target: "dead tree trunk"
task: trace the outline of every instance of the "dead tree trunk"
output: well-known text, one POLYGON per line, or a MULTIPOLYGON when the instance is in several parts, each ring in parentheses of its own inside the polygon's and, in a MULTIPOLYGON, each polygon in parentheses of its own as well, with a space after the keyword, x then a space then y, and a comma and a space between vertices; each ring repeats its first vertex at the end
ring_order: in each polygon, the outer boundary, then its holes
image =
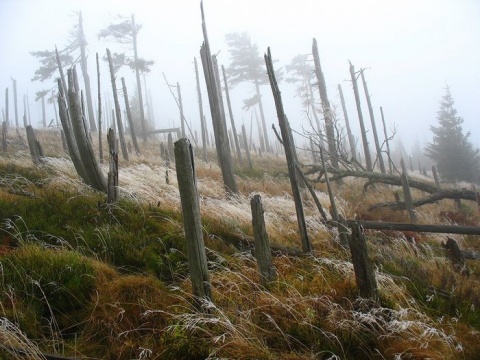
POLYGON ((180 84, 177 81, 176 88, 177 88, 178 104, 180 114, 181 128, 181 136, 183 139, 186 135, 185 130, 185 120, 183 110, 183 106, 182 101, 180 84))
POLYGON ((435 184, 438 188, 440 188, 440 184, 438 176, 436 169, 436 168, 433 164, 432 169, 432 173, 434 178, 435 184))
POLYGON ((368 107, 372 128, 377 155, 381 172, 386 173, 385 165, 384 162, 379 141, 377 131, 374 115, 373 108, 371 104, 371 100, 367 85, 364 74, 363 68, 361 71, 361 75, 364 89, 368 107))
POLYGON ((196 76, 197 92, 199 107, 199 111, 201 127, 202 145, 202 157, 203 161, 207 162, 208 160, 207 150, 208 136, 206 126, 205 117, 203 111, 203 107, 199 76, 198 69, 197 60, 194 56, 195 72, 196 76))
POLYGON ((107 136, 108 145, 109 149, 109 170, 108 175, 107 198, 107 203, 112 204, 116 203, 118 199, 118 152, 116 146, 116 138, 114 130, 111 128, 109 128, 107 136))
MULTIPOLYGON (((175 142, 174 147, 178 184, 180 194, 184 227, 187 246, 187 252, 193 291, 194 296, 212 301, 212 294, 207 265, 207 261, 203 237, 200 210, 196 185, 194 159, 192 147, 188 139, 183 138, 175 142)), ((201 309, 201 304, 199 301, 195 304, 201 309)))
POLYGON ((202 3, 201 7, 204 42, 201 47, 201 55, 202 61, 209 99, 216 146, 219 164, 221 169, 225 188, 229 194, 238 194, 238 188, 234 176, 228 139, 227 133, 225 127, 225 122, 222 116, 220 98, 216 81, 214 68, 208 38, 202 3))
POLYGON ((19 125, 18 120, 18 111, 17 92, 17 83, 15 79, 12 79, 13 85, 14 106, 15 120, 15 125, 17 129, 19 125))
POLYGON ((117 123, 117 129, 120 141, 122 153, 124 160, 129 161, 129 157, 124 135, 124 131, 121 112, 117 89, 116 82, 115 74, 112 60, 111 53, 109 49, 106 50, 109 64, 110 74, 113 94, 115 107, 115 111, 117 123))
POLYGON ((325 79, 324 75, 322 71, 321 67, 316 39, 314 37, 313 41, 312 50, 315 66, 315 73, 317 78, 320 95, 325 122, 325 126, 327 138, 328 150, 330 157, 330 162, 333 168, 338 169, 338 159, 337 148, 334 124, 333 120, 333 116, 327 94, 325 79))
POLYGON ((368 171, 370 172, 373 170, 372 163, 368 141, 362 112, 361 107, 357 81, 357 78, 354 67, 350 62, 350 72, 353 89, 355 98, 357 111, 361 130, 362 140, 364 151, 366 166, 368 171))
POLYGON ((273 68, 273 64, 270 51, 268 47, 268 53, 264 56, 272 91, 276 106, 277 114, 287 161, 289 175, 296 211, 297 219, 303 252, 308 253, 312 251, 312 246, 308 237, 302 201, 298 183, 297 174, 291 141, 288 131, 288 127, 286 123, 286 117, 283 108, 281 94, 277 84, 273 68))
POLYGON ((99 157, 100 163, 103 163, 103 146, 102 135, 103 137, 102 130, 102 109, 101 88, 100 74, 99 57, 97 52, 96 54, 97 78, 98 100, 98 135, 99 157))
POLYGON ((389 173, 392 174, 393 174, 393 162, 392 162, 390 149, 389 140, 390 140, 387 134, 387 133, 384 116, 383 109, 381 106, 380 109, 382 120, 383 127, 385 139, 385 142, 387 150, 387 155, 389 167, 389 173))
POLYGON ((410 219, 412 223, 416 223, 416 217, 414 207, 413 205, 411 193, 408 181, 408 177, 406 167, 403 158, 401 160, 401 165, 402 171, 401 178, 405 204, 410 219))
MULTIPOLYGON (((67 90, 63 88, 63 85, 61 79, 58 79, 58 84, 59 92, 58 97, 59 111, 59 115, 62 125, 64 135, 70 157, 79 176, 87 183, 88 183, 87 177, 83 162, 81 160, 77 143, 73 129, 72 123, 68 106, 69 101, 66 92, 67 90)), ((24 123, 26 123, 26 113, 24 116, 24 123)))
POLYGON ((128 97, 127 88, 125 83, 125 79, 123 77, 121 78, 124 97, 125 105, 127 116, 128 121, 130 129, 130 133, 134 147, 137 156, 141 155, 140 154, 140 151, 139 146, 137 140, 136 132, 134 126, 128 97))
POLYGON ((352 133, 349 120, 342 88, 340 84, 338 84, 338 89, 340 97, 343 113, 346 126, 349 145, 350 147, 351 157, 354 162, 357 162, 356 150, 355 141, 354 137, 352 133))
POLYGON ((6 121, 8 125, 9 123, 9 95, 8 86, 5 90, 5 117, 4 121, 6 121))
POLYGON ((260 274, 260 279, 262 286, 267 287, 269 283, 275 279, 276 275, 275 270, 273 266, 268 234, 267 235, 264 217, 264 211, 260 195, 257 194, 253 196, 251 200, 252 222, 255 241, 255 254, 260 274))
POLYGON ((224 82, 224 86, 227 103, 230 118, 231 122, 233 136, 238 158, 241 163, 242 161, 242 155, 239 142, 235 124, 230 99, 228 85, 225 69, 223 65, 222 66, 222 70, 224 82))
POLYGON ((368 250, 363 231, 360 225, 354 222, 351 226, 351 234, 349 238, 349 243, 355 275, 356 281, 360 296, 365 299, 369 299, 377 303, 379 302, 379 295, 373 267, 368 257, 368 250))
POLYGON ((245 151, 247 158, 248 164, 250 169, 254 168, 253 167, 249 149, 247 137, 245 127, 245 125, 242 125, 242 133, 244 145, 245 151))
POLYGON ((5 154, 7 151, 7 136, 8 126, 6 121, 3 121, 2 124, 2 150, 5 154))
POLYGON ((38 166, 44 163, 43 157, 44 157, 43 149, 42 149, 41 145, 37 139, 36 136, 35 132, 31 125, 28 125, 26 128, 27 139, 29 146, 30 152, 34 165, 38 166))
POLYGON ((106 192, 107 188, 107 182, 97 160, 89 136, 85 116, 81 107, 77 75, 74 67, 72 70, 68 70, 68 75, 69 87, 68 94, 70 101, 70 112, 72 126, 76 141, 81 161, 85 170, 85 174, 87 179, 86 183, 99 191, 106 192))
MULTIPOLYGON (((137 85, 138 98, 139 102, 140 116, 142 129, 143 141, 144 145, 147 141, 147 129, 145 115, 144 110, 143 97, 140 76, 140 71, 137 65, 135 68, 135 73, 137 85)), ((134 59, 136 63, 138 60, 137 33, 138 31, 135 24, 135 18, 132 13, 131 19, 131 23, 133 31, 133 35, 132 39, 134 51, 134 59)))

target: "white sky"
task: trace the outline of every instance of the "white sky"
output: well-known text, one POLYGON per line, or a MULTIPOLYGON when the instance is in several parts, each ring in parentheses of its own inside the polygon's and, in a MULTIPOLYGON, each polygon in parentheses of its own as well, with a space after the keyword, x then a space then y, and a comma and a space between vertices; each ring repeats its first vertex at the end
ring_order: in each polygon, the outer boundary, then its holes
MULTIPOLYGON (((364 66, 377 122, 381 121, 379 107, 383 106, 388 128, 396 124, 408 151, 415 139, 425 142, 431 139, 430 125, 434 124, 446 81, 450 85, 459 115, 465 119, 464 130, 472 132, 471 141, 480 147, 480 0, 295 0, 205 0, 204 5, 211 50, 218 53, 219 63, 228 67, 230 60, 224 34, 231 32, 248 32, 252 41, 258 45, 261 55, 270 47, 277 67, 287 65, 297 55, 311 52, 312 38, 316 37, 330 101, 339 106, 337 84, 342 84, 352 125, 358 130, 358 119, 349 77, 348 59, 359 69, 364 66)), ((84 28, 89 46, 89 71, 95 97, 96 89, 95 51, 104 56, 106 46, 113 51, 123 51, 117 44, 97 40, 98 31, 115 21, 114 16, 135 14, 137 23, 144 25, 139 34, 139 56, 156 61, 146 81, 152 92, 158 127, 179 126, 178 110, 161 75, 164 71, 170 83, 180 82, 186 118, 198 129, 198 112, 193 57, 198 59, 202 38, 199 0, 0 0, 0 107, 4 109, 4 90, 12 86, 11 77, 17 79, 19 95, 29 94, 33 126, 41 126, 41 105, 34 102, 35 92, 54 86, 54 79, 43 83, 30 81, 40 64, 28 52, 66 46, 68 34, 76 20, 71 11, 81 10, 84 18, 84 28)), ((280 83, 286 112, 293 127, 298 130, 308 124, 291 84, 280 83)), ((244 92, 249 86, 240 86, 231 91, 237 130, 244 121, 249 128, 251 114, 241 109, 243 99, 250 95, 244 92)), ((268 127, 277 121, 270 87, 264 86, 262 90, 268 127)), ((110 92, 107 67, 102 63, 102 92, 110 92)), ((126 77, 130 95, 134 92, 133 75, 125 68, 120 75, 126 77)), ((370 122, 363 92, 361 88, 363 114, 370 130, 370 122)), ((208 109, 208 101, 201 74, 204 109, 208 109)), ((54 118, 53 111, 49 108, 48 119, 54 118)), ((11 104, 10 119, 14 118, 11 104)))

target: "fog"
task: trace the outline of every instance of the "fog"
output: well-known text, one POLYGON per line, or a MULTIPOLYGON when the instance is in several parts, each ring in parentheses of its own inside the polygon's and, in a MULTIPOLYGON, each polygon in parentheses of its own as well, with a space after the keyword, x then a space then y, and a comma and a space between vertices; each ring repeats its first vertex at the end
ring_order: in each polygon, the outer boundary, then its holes
MULTIPOLYGON (((376 118, 380 121, 379 106, 383 107, 389 132, 396 126, 407 150, 418 140, 423 143, 431 140, 430 125, 435 125, 437 112, 447 83, 450 87, 458 114, 464 118, 464 130, 472 133, 471 141, 480 147, 480 2, 476 0, 405 0, 399 1, 365 0, 308 0, 294 1, 272 0, 204 0, 204 6, 211 50, 218 55, 219 64, 228 68, 230 61, 225 35, 232 32, 247 32, 262 56, 270 46, 276 69, 288 65, 296 55, 311 53, 312 39, 316 37, 330 102, 338 107, 339 119, 343 120, 337 86, 342 84, 350 120, 356 135, 360 135, 352 88, 349 79, 349 59, 357 69, 364 68, 376 118)), ((131 54, 131 50, 116 43, 97 39, 98 32, 116 20, 117 15, 129 16, 135 13, 135 21, 143 26, 138 35, 139 57, 156 61, 146 79, 153 100, 156 128, 180 127, 179 111, 162 75, 166 75, 170 83, 180 82, 186 120, 196 129, 200 129, 193 58, 198 57, 202 40, 200 0, 96 0, 0 0, 0 28, 2 39, 0 43, 0 107, 5 108, 4 92, 6 87, 10 88, 10 122, 13 118, 13 94, 11 78, 16 78, 19 98, 28 93, 33 127, 41 127, 41 104, 34 99, 36 91, 54 88, 55 82, 53 77, 43 83, 30 81, 40 64, 30 51, 61 49, 69 43, 69 32, 78 20, 73 11, 82 11, 88 47, 89 71, 94 99, 97 94, 95 60, 95 52, 104 57, 107 46, 113 52, 126 52, 131 54)), ((309 128, 307 117, 295 92, 294 85, 282 82, 280 86, 286 113, 294 129, 309 128)), ((250 85, 241 85, 230 90, 237 130, 243 122, 249 129, 252 112, 242 110, 242 100, 252 95, 250 85)), ((261 86, 268 128, 277 121, 270 86, 261 86)), ((125 76, 130 96, 134 93, 135 85, 133 72, 123 67, 116 79, 125 76)), ((107 64, 102 61, 102 94, 111 93, 107 64)), ((204 79, 201 73, 202 92, 204 109, 209 109, 204 79)), ((363 116, 368 120, 368 111, 361 87, 363 116)), ((47 105, 47 120, 54 119, 53 106, 47 105)), ((211 118, 207 115, 207 123, 211 130, 211 118)), ((20 115, 24 115, 20 100, 20 115)), ((374 140, 369 130, 370 144, 374 140)))

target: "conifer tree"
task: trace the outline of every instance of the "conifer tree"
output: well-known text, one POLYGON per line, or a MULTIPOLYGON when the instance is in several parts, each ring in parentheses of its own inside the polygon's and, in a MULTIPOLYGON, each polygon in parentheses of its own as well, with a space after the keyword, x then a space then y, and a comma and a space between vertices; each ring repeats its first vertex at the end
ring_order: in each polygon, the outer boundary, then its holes
POLYGON ((444 181, 463 181, 476 182, 479 180, 480 168, 480 162, 479 149, 473 147, 473 144, 469 141, 470 133, 464 134, 462 127, 464 119, 457 115, 457 111, 454 106, 454 101, 448 86, 446 92, 440 103, 440 109, 437 116, 438 122, 438 126, 431 126, 430 128, 433 134, 433 141, 426 146, 426 154, 436 163, 438 172, 444 181))

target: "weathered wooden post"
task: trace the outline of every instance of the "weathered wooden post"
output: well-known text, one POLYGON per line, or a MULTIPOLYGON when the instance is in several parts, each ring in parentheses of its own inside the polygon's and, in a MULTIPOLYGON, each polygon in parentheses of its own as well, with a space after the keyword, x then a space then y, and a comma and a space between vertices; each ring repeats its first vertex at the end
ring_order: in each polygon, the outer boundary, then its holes
POLYGON ((107 134, 107 138, 109 150, 109 168, 107 184, 107 203, 110 204, 116 203, 118 199, 118 152, 116 148, 116 139, 114 130, 110 127, 107 134))
POLYGON ((373 267, 368 257, 368 250, 362 227, 356 222, 350 225, 351 229, 351 233, 349 237, 349 242, 357 287, 360 295, 363 298, 372 300, 377 303, 379 302, 378 290, 373 267))
POLYGON ((260 273, 260 279, 262 286, 267 287, 269 283, 275 279, 276 273, 272 263, 271 251, 269 243, 269 238, 266 230, 264 216, 264 211, 260 195, 256 194, 251 199, 252 222, 255 241, 255 255, 260 273))
POLYGON ((413 204, 408 178, 406 167, 403 158, 401 158, 401 166, 402 170, 401 179, 404 196, 405 206, 409 215, 410 220, 412 223, 416 223, 417 221, 413 204))
MULTIPOLYGON (((194 296, 212 301, 212 294, 207 265, 207 261, 203 237, 200 210, 196 185, 193 150, 190 142, 187 138, 182 138, 174 143, 174 149, 178 183, 180 194, 184 227, 187 247, 187 252, 193 291, 194 296)), ((201 309, 201 304, 198 300, 196 304, 199 310, 201 309)))

